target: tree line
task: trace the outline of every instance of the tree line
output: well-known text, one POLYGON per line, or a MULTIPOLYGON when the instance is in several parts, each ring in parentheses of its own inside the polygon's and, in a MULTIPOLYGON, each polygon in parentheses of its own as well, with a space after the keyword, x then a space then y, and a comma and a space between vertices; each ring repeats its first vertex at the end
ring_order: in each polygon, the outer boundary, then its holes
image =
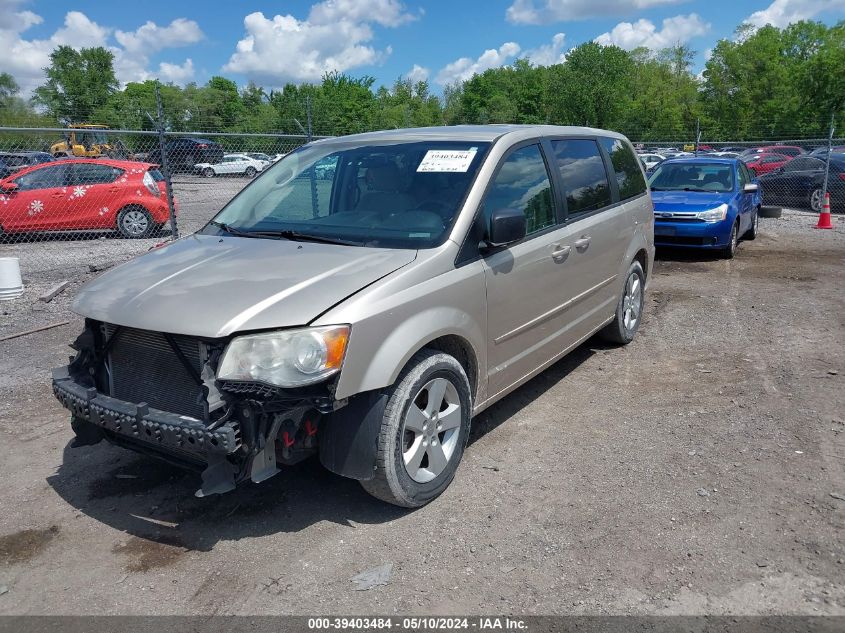
MULTIPOLYGON (((588 41, 570 50, 562 63, 546 66, 535 65, 525 58, 444 87, 442 97, 432 93, 428 82, 398 78, 391 87, 375 87, 374 77, 331 72, 318 83, 290 84, 270 91, 251 83, 241 89, 230 79, 216 75, 203 85, 160 86, 166 128, 171 131, 236 132, 302 134, 309 125, 315 135, 339 135, 379 129, 460 124, 508 123, 582 125, 618 130, 636 141, 691 140, 698 126, 705 141, 827 137, 831 115, 842 121, 845 108, 845 21, 830 27, 818 22, 802 21, 783 28, 739 26, 733 39, 721 39, 711 51, 700 76, 691 69, 696 52, 681 44, 657 52, 643 48, 629 51, 588 41)), ((28 101, 21 98, 14 77, 0 73, 0 126, 53 126, 84 122, 106 124, 113 128, 148 130, 156 128, 155 81, 127 84, 122 90, 115 74, 112 54, 105 48, 74 49, 60 45, 51 55, 45 81, 28 101)))

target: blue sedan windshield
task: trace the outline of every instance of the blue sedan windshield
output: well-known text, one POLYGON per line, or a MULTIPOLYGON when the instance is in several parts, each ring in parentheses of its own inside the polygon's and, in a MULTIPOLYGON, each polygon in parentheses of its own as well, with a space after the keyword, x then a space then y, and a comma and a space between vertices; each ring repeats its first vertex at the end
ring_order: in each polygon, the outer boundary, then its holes
POLYGON ((652 191, 672 191, 676 190, 726 193, 734 190, 734 178, 732 165, 726 164, 711 164, 665 163, 660 165, 650 179, 649 185, 652 191))

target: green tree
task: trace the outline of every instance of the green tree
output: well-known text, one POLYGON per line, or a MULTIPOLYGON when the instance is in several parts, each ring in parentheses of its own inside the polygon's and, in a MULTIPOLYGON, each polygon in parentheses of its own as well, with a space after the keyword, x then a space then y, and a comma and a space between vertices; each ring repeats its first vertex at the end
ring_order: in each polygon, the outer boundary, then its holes
POLYGON ((38 105, 43 106, 56 121, 68 123, 89 121, 94 112, 106 105, 109 99, 118 89, 118 84, 113 67, 114 55, 104 47, 84 48, 78 51, 68 46, 59 46, 50 55, 50 66, 44 69, 47 77, 47 82, 35 90, 33 101, 38 105))
POLYGON ((629 53, 615 46, 602 46, 591 41, 575 48, 567 56, 566 63, 550 67, 545 96, 548 105, 551 121, 559 124, 582 125, 611 128, 618 127, 633 88, 632 82, 634 62, 629 53))

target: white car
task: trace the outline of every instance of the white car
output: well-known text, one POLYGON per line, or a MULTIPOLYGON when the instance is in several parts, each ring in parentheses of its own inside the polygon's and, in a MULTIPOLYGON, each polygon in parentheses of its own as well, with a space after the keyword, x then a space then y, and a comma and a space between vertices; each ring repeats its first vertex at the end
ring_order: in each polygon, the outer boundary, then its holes
POLYGON ((250 178, 255 176, 259 172, 263 171, 267 167, 268 163, 264 161, 255 159, 243 154, 226 154, 220 163, 215 164, 207 163, 200 163, 195 165, 195 170, 200 174, 206 177, 212 177, 222 175, 240 174, 250 178))
POLYGON ((655 153, 640 153, 639 157, 641 161, 647 170, 655 167, 659 164, 665 160, 665 157, 659 154, 655 153))

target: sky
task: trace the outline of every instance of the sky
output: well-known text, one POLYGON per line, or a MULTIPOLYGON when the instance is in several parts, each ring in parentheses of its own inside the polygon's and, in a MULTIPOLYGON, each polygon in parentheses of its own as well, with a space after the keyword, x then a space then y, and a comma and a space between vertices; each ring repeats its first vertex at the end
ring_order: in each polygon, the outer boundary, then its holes
POLYGON ((591 40, 628 49, 644 46, 657 49, 681 42, 697 51, 695 72, 701 70, 709 52, 720 38, 730 38, 739 23, 782 26, 806 18, 832 24, 845 18, 845 0, 539 0, 292 0, 271 2, 252 0, 145 0, 141 4, 98 0, 0 0, 0 72, 9 72, 19 81, 24 97, 44 81, 43 68, 49 64, 49 54, 60 43, 75 47, 106 46, 114 53, 117 78, 122 84, 154 78, 182 85, 192 81, 202 84, 218 73, 243 85, 252 80, 268 90, 292 83, 319 81, 326 71, 337 70, 356 76, 371 75, 378 85, 390 86, 399 77, 428 80, 436 94, 446 85, 525 56, 535 64, 558 63, 570 48, 591 40))

